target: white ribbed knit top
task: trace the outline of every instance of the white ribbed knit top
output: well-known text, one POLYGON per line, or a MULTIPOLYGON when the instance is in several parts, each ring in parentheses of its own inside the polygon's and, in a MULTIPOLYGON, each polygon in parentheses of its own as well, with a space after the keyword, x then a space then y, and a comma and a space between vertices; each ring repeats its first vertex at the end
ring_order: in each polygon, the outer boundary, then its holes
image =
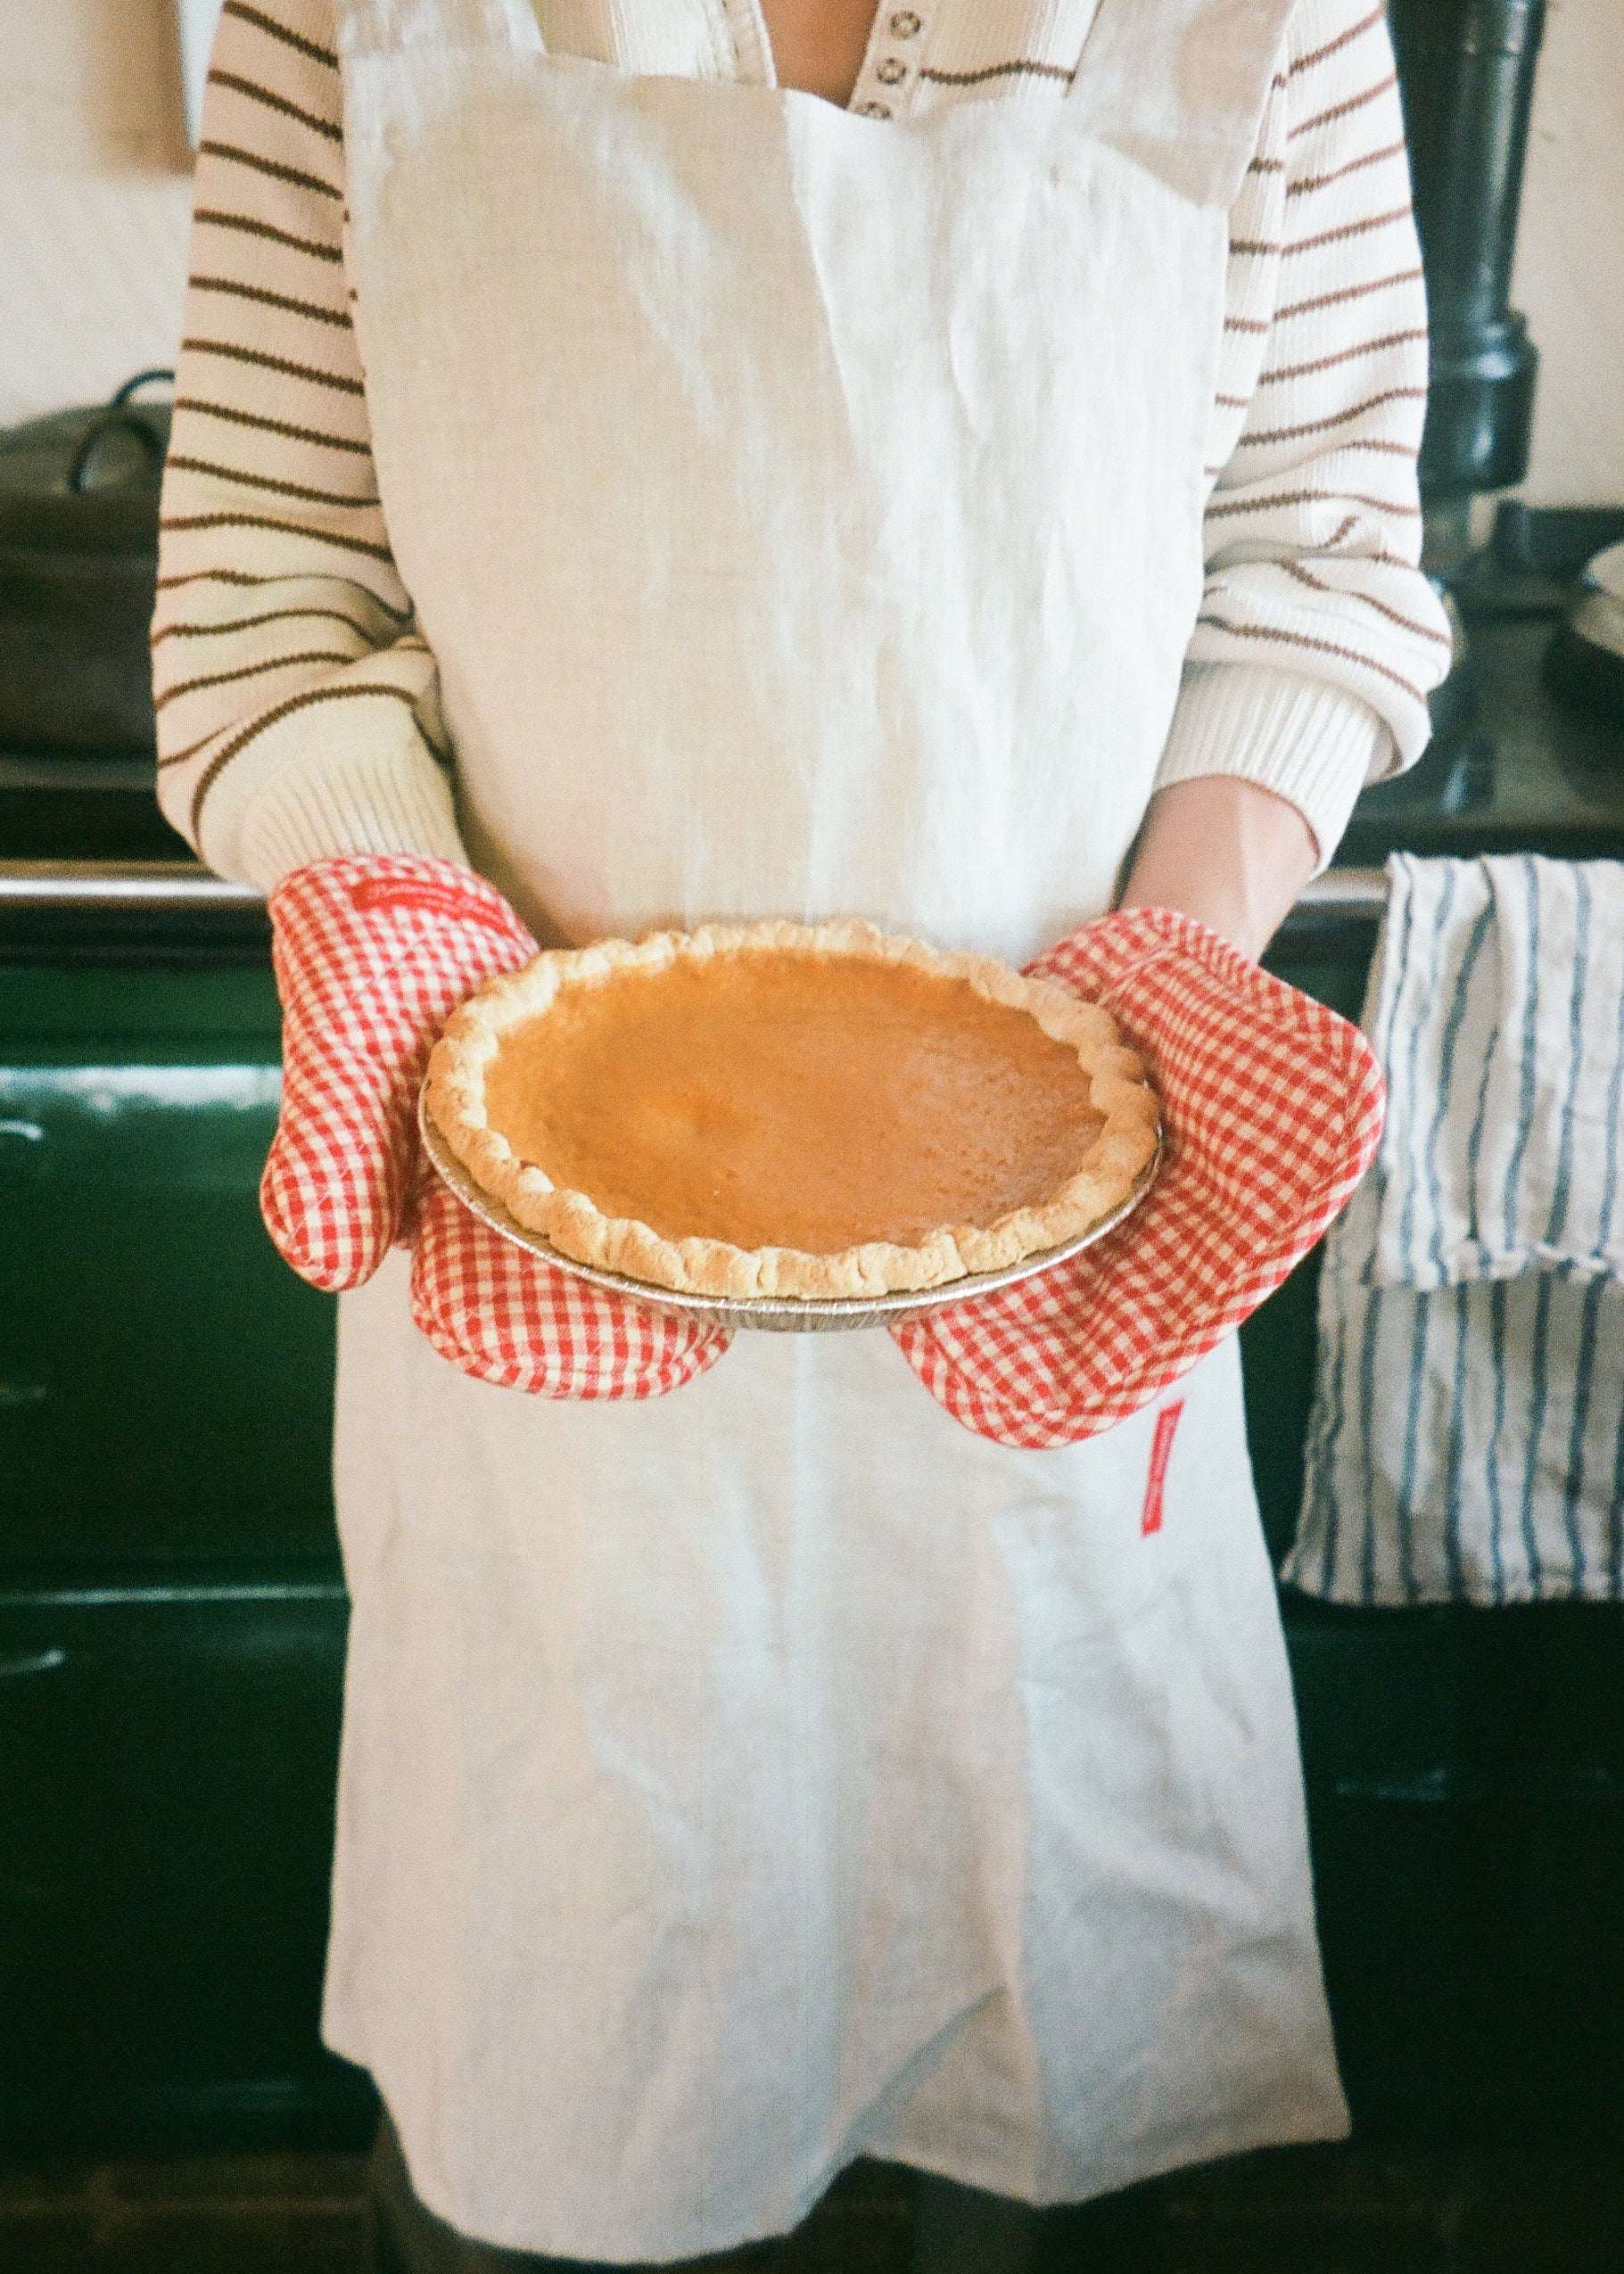
MULTIPOLYGON (((433 657, 416 628, 376 493, 344 251, 344 136, 331 0, 226 0, 204 111, 187 319, 163 505, 154 657, 163 808, 217 869, 267 887, 303 861, 347 850, 460 852, 433 657)), ((1328 860, 1362 785, 1417 757, 1427 737, 1426 696, 1447 668, 1448 637, 1440 606, 1422 573, 1415 462, 1426 396, 1425 309, 1392 55, 1381 9, 1364 0, 1298 0, 1232 225, 1225 333, 1208 434, 1205 595, 1158 784, 1213 773, 1249 778, 1296 803, 1328 860)), ((1056 102, 1078 62, 1095 0, 932 0, 880 12, 851 106, 898 119, 960 101, 1056 102)), ((772 65, 749 0, 535 0, 548 46, 631 70, 770 81, 772 65)))

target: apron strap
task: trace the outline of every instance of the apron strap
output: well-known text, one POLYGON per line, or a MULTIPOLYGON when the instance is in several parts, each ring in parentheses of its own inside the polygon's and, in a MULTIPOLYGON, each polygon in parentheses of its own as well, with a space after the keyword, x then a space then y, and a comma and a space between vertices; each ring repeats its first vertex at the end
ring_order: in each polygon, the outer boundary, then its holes
POLYGON ((1227 207, 1233 202, 1249 164, 1295 0, 1101 0, 1069 94, 1089 131, 1142 164, 1194 202, 1227 207))
POLYGON ((523 52, 544 54, 545 46, 532 0, 334 0, 339 51, 346 60, 364 54, 385 54, 416 46, 446 47, 493 43, 523 52))

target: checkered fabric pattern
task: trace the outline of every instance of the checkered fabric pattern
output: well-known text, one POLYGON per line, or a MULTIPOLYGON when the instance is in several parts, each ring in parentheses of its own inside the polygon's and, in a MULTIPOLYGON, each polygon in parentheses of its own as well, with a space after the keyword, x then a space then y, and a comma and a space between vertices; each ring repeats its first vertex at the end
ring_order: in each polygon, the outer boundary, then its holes
POLYGON ((537 952, 534 939, 502 895, 476 874, 444 860, 408 854, 330 858, 294 871, 270 895, 274 968, 284 1015, 284 1088, 279 1125, 260 1185, 261 1211, 274 1243, 299 1275, 329 1292, 356 1287, 372 1275, 403 1228, 419 1165, 416 1105, 430 1049, 449 1012, 486 977, 521 965, 537 952))
POLYGON ((496 971, 512 971, 534 955, 537 944, 496 887, 450 861, 373 853, 317 861, 291 873, 270 896, 270 949, 282 1004, 282 1116, 260 1187, 260 1210, 283 1258, 313 1286, 334 1291, 367 1281, 402 1232, 418 1173, 416 1099, 434 1038, 461 1000, 496 971))
POLYGON ((1385 1098, 1377 1060, 1358 1030, 1312 999, 1259 969, 1208 927, 1174 911, 1136 910, 1101 919, 1062 942, 1028 968, 1108 1005, 1153 1070, 1163 1099, 1165 1156, 1153 1191, 1119 1230, 1069 1262, 993 1295, 935 1311, 892 1331, 913 1369, 937 1402, 973 1432, 1014 1447, 1051 1448, 1084 1440, 1129 1417, 1181 1377, 1271 1294, 1339 1215, 1375 1155, 1385 1098))
POLYGON ((261 1211, 276 1248, 300 1275, 330 1292, 364 1283, 398 1238, 413 1243, 413 1314, 437 1350, 467 1373, 490 1382, 558 1397, 631 1397, 672 1389, 715 1361, 730 1338, 614 1298, 526 1254, 474 1219, 420 1159, 416 1105, 430 1049, 449 1013, 486 977, 520 966, 537 952, 534 939, 501 894, 471 870, 433 857, 343 855, 296 870, 270 896, 275 969, 284 1011, 284 1082, 280 1121, 261 1184, 261 1211))
POLYGON ((656 1397, 678 1388, 713 1364, 729 1346, 731 1335, 610 1294, 571 1273, 549 1266, 477 1220, 437 1176, 425 1187, 413 1246, 412 1306, 416 1322, 439 1353, 465 1372, 496 1386, 555 1397, 610 1400, 656 1397))

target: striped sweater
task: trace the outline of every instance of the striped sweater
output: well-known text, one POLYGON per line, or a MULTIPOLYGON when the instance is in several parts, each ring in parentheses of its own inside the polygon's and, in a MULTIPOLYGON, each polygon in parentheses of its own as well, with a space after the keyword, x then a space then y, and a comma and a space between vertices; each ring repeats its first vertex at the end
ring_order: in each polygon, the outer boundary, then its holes
MULTIPOLYGON (((162 507, 159 592, 153 635, 162 806, 215 869, 268 887, 295 866, 340 851, 412 850, 463 857, 454 812, 455 759, 438 704, 435 664, 395 566, 373 466, 346 261, 342 96, 332 0, 226 0, 210 73, 197 174, 191 285, 162 507)), ((1381 10, 1370 0, 1298 0, 1231 227, 1225 323, 1207 449, 1206 590, 1158 784, 1217 773, 1253 779, 1298 805, 1328 860, 1361 786, 1417 757, 1427 737, 1426 695, 1447 670, 1449 639, 1440 606, 1422 573, 1415 464, 1425 401, 1425 308, 1392 54, 1381 10)), ((1095 0, 935 0, 880 14, 852 107, 899 118, 964 100, 1056 102, 1077 62, 1095 0)), ((534 0, 548 46, 631 69, 771 79, 754 0, 534 0)))

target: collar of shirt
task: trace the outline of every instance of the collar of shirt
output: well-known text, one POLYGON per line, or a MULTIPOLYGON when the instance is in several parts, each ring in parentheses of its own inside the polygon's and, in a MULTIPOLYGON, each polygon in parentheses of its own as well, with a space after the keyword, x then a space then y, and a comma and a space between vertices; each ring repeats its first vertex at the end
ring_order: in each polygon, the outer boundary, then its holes
MULTIPOLYGON (((878 119, 913 117, 949 103, 992 96, 1051 100, 1065 92, 1076 72, 1099 0, 906 0, 906 5, 881 0, 849 107, 855 113, 878 119)), ((555 53, 586 55, 624 70, 731 78, 746 85, 773 84, 771 48, 759 0, 646 0, 628 7, 609 0, 539 0, 538 13, 544 38, 555 53)))

